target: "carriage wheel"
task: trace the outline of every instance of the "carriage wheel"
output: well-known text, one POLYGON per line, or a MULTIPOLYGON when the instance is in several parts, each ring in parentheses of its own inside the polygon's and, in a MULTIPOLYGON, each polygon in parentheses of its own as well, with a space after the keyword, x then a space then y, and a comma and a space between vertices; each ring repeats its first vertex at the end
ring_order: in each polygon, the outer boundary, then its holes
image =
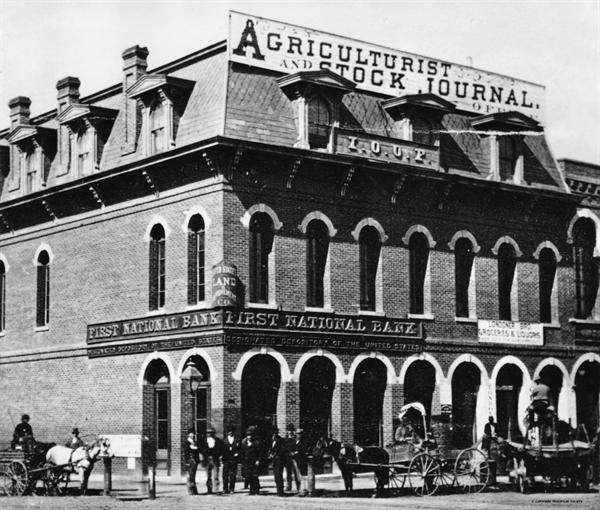
POLYGON ((27 469, 24 463, 20 461, 12 461, 8 466, 5 472, 10 479, 10 483, 9 494, 19 496, 24 494, 28 488, 29 479, 27 469))
POLYGON ((406 476, 402 475, 398 473, 397 468, 391 467, 389 473, 389 487, 395 494, 399 493, 401 489, 403 489, 406 482, 406 476))
POLYGON ((65 491, 61 484, 65 481, 65 477, 62 469, 57 469, 50 465, 44 465, 47 469, 43 478, 45 493, 50 496, 63 495, 65 491))
POLYGON ((417 495, 424 496, 433 495, 436 491, 438 487, 436 482, 439 478, 441 473, 441 467, 438 461, 432 456, 427 453, 421 453, 413 457, 409 465, 407 474, 410 486, 417 495))
POLYGON ((484 452, 476 448, 469 448, 460 452, 455 462, 454 469, 455 480, 458 486, 466 493, 478 493, 484 490, 488 484, 490 479, 490 466, 487 457, 484 452))
POLYGON ((12 480, 10 476, 7 471, 7 466, 2 466, 0 473, 0 496, 7 496, 11 494, 12 480))

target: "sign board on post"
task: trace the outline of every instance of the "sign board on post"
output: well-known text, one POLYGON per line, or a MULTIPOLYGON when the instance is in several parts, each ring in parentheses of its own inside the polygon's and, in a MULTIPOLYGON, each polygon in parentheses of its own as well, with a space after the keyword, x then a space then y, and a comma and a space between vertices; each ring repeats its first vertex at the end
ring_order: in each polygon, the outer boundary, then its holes
POLYGON ((497 320, 478 320, 478 334, 479 342, 486 343, 497 343, 515 345, 527 345, 544 346, 544 335, 543 324, 539 323, 533 323, 517 322, 497 320))
POLYGON ((286 73, 311 70, 328 69, 356 83, 357 88, 390 96, 432 93, 456 104, 459 109, 484 114, 506 111, 518 111, 543 123, 544 115, 545 88, 541 85, 470 67, 372 44, 307 28, 231 11, 229 25, 228 55, 230 61, 286 73))
POLYGON ((114 457, 137 458, 141 458, 142 454, 141 441, 141 435, 121 435, 103 434, 99 436, 110 441, 109 453, 114 457))

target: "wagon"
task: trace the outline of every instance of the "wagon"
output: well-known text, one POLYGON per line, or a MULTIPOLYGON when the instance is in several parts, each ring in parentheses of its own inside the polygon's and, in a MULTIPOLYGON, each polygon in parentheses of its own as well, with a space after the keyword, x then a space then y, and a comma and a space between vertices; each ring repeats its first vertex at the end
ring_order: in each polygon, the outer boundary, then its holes
POLYGON ((567 436, 561 438, 557 431, 557 420, 554 415, 551 420, 551 444, 545 444, 540 425, 528 426, 526 433, 521 444, 509 438, 506 442, 505 455, 513 458, 513 468, 508 475, 513 482, 517 491, 524 493, 532 487, 536 476, 540 476, 549 482, 551 489, 564 483, 572 489, 588 490, 590 480, 589 475, 589 469, 593 446, 588 437, 584 426, 580 426, 586 441, 577 440, 574 436, 574 432, 569 423, 567 436))
POLYGON ((65 492, 69 479, 68 474, 63 469, 69 465, 56 466, 46 463, 45 452, 51 446, 31 441, 20 450, 8 450, 0 451, 0 495, 17 496, 34 493, 39 481, 43 485, 44 493, 48 495, 59 495, 65 492))
MULTIPOLYGON (((417 496, 427 496, 435 494, 440 487, 451 488, 458 488, 466 493, 477 493, 483 491, 490 481, 490 467, 487 455, 481 450, 474 446, 461 451, 454 457, 444 457, 440 452, 434 440, 428 438, 420 444, 412 441, 407 441, 400 444, 391 445, 386 448, 389 456, 389 464, 372 464, 356 462, 355 466, 370 467, 378 470, 387 469, 389 473, 389 487, 397 492, 408 486, 417 496)), ((423 430, 427 431, 425 407, 420 403, 414 402, 404 406, 400 413, 401 418, 410 408, 416 411, 423 417, 423 430)))

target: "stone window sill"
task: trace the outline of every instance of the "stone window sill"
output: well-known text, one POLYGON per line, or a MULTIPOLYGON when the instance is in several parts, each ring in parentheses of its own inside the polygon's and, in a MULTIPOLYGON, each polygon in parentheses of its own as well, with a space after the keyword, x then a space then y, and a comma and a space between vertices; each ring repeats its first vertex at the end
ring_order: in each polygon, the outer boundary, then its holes
POLYGON ((458 323, 466 323, 475 324, 478 322, 478 318, 474 317, 455 317, 455 322, 458 323))
POLYGON ((359 315, 368 316, 381 316, 381 317, 385 316, 385 311, 361 310, 359 308, 358 313, 359 315))
POLYGON ((305 312, 328 313, 335 313, 334 309, 333 309, 329 307, 307 307, 309 306, 305 307, 305 312))
POLYGON ((435 320, 435 316, 431 314, 414 314, 408 313, 406 318, 412 319, 416 319, 426 321, 433 321, 435 320))
POLYGON ((44 325, 46 326, 37 326, 34 328, 34 332, 38 332, 49 331, 49 325, 44 325))
POLYGON ((263 309, 270 309, 275 310, 279 308, 279 305, 276 303, 254 303, 250 302, 247 304, 248 308, 263 309))

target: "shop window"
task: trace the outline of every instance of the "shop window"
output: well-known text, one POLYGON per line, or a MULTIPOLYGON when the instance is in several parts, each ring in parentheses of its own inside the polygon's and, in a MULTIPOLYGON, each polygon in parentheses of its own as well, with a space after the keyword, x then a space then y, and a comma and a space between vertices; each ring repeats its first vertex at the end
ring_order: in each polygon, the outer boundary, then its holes
POLYGON ((409 244, 409 260, 410 282, 410 314, 421 315, 425 313, 425 283, 429 260, 429 243, 426 236, 422 233, 415 233, 410 237, 409 244))
POLYGON ((576 300, 576 318, 585 319, 591 317, 595 303, 598 286, 598 271, 596 263, 594 259, 594 249, 596 242, 595 227, 592 221, 588 219, 580 219, 575 224, 573 231, 573 245, 575 272, 576 300))
POLYGON ((331 128, 331 111, 329 103, 322 97, 317 96, 312 98, 308 102, 308 139, 310 148, 315 149, 324 149, 328 146, 331 128))
POLYGON ((165 231, 161 225, 157 223, 152 229, 150 234, 149 257, 149 306, 150 310, 157 310, 165 306, 165 286, 166 282, 165 259, 166 250, 165 231))
POLYGON ((553 292, 557 265, 555 253, 550 248, 545 248, 541 250, 539 258, 539 290, 540 312, 540 322, 545 323, 553 323, 553 292))
POLYGON ((498 147, 499 167, 500 179, 504 181, 509 181, 514 179, 516 170, 518 156, 516 142, 513 137, 506 135, 498 137, 498 147))
POLYGON ((42 251, 39 255, 37 261, 37 288, 36 311, 36 327, 46 327, 49 323, 50 285, 50 259, 47 251, 42 251))
POLYGON ((508 321, 517 320, 513 313, 513 304, 516 298, 516 266, 517 260, 514 248, 510 243, 504 243, 499 247, 498 254, 498 287, 499 309, 499 319, 508 321))
POLYGON ((150 108, 149 115, 149 150, 150 154, 154 154, 163 151, 166 145, 165 141, 166 133, 165 125, 166 127, 165 109, 161 100, 157 100, 150 108))
POLYGON ((6 309, 6 267, 4 262, 0 261, 0 333, 5 331, 5 327, 6 315, 5 311, 6 309))
POLYGON ((261 212, 262 213, 256 213, 251 217, 249 225, 250 235, 249 252, 250 272, 250 301, 253 303, 269 303, 269 258, 272 252, 274 237, 274 229, 273 222, 269 215, 261 212))
POLYGON ((308 225, 306 230, 307 242, 307 307, 324 307, 325 294, 324 289, 325 270, 327 262, 329 246, 329 232, 325 223, 319 220, 312 220, 308 225))
POLYGON ((474 248, 472 242, 466 238, 461 238, 456 241, 455 248, 455 287, 456 309, 456 317, 460 317, 467 318, 475 315, 472 309, 473 305, 471 296, 472 292, 473 280, 474 248))
POLYGON ((366 311, 375 311, 377 307, 377 277, 381 248, 380 234, 375 227, 367 226, 361 230, 359 238, 360 279, 360 309, 366 311))
POLYGON ((201 215, 197 214, 190 219, 188 226, 188 305, 194 305, 205 300, 205 224, 201 215))

